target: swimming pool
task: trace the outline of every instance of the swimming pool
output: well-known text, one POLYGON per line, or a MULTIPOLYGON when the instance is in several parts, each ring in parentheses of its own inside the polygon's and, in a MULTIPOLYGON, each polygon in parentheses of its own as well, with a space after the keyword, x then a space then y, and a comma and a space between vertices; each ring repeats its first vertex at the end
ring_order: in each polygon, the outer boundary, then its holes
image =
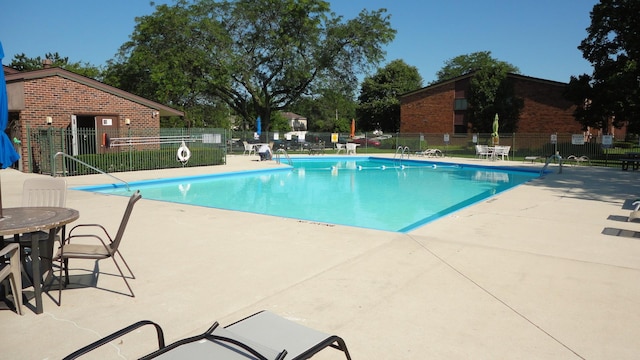
MULTIPOLYGON (((311 157, 307 158, 293 158, 293 167, 265 170, 237 172, 136 182, 130 183, 130 189, 140 189, 143 198, 208 207, 264 214, 311 221, 399 232, 406 232, 470 205, 538 177, 540 172, 501 169, 472 165, 405 160, 400 163, 391 159, 368 157, 311 157)), ((79 190, 129 196, 130 192, 123 186, 109 184, 73 188, 79 190)))

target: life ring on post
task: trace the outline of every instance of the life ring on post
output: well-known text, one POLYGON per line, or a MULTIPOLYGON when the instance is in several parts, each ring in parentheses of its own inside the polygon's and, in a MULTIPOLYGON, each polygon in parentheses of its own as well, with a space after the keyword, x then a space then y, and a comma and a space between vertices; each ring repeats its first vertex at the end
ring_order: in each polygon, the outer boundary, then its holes
POLYGON ((191 154, 191 152, 187 146, 186 145, 184 141, 182 141, 181 145, 178 149, 177 152, 176 157, 179 162, 183 163, 183 165, 187 163, 190 158, 191 154))

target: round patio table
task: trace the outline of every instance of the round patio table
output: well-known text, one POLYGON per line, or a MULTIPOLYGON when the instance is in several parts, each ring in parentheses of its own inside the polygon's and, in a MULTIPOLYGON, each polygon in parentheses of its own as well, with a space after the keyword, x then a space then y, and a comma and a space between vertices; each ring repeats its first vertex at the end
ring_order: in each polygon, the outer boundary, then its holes
MULTIPOLYGON (((26 233, 49 230, 49 243, 53 244, 53 240, 58 229, 79 218, 79 213, 76 209, 57 207, 17 207, 2 209, 2 218, 0 218, 0 236, 14 235, 15 241, 19 241, 19 235, 26 233)), ((40 315, 43 311, 42 298, 42 285, 40 265, 40 250, 38 237, 32 235, 32 266, 33 282, 36 304, 36 313, 40 315)))

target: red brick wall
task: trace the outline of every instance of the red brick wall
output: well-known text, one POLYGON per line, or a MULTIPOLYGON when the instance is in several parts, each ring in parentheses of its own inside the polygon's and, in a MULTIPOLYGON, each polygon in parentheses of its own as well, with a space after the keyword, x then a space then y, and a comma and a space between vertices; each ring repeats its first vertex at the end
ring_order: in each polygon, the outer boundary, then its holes
POLYGON ((564 85, 540 82, 515 78, 514 85, 516 96, 524 99, 524 107, 521 113, 517 132, 526 133, 582 133, 582 128, 581 124, 577 122, 573 116, 575 106, 563 98, 563 93, 565 89, 564 85))
MULTIPOLYGON (((581 125, 572 116, 574 108, 571 103, 563 99, 564 85, 545 81, 538 81, 534 79, 513 78, 516 95, 524 99, 524 104, 519 121, 518 132, 523 133, 582 133, 581 125)), ((455 91, 458 87, 458 97, 462 96, 460 88, 468 87, 469 78, 462 78, 457 84, 453 81, 406 96, 401 99, 401 133, 454 133, 454 107, 455 91)))
MULTIPOLYGON (((125 123, 125 118, 131 119, 131 129, 159 129, 159 117, 152 117, 152 109, 138 103, 129 100, 59 76, 28 80, 24 81, 25 103, 25 110, 20 111, 20 129, 22 144, 28 144, 27 138, 27 126, 32 129, 46 126, 46 117, 51 116, 53 120, 52 127, 57 128, 67 128, 71 122, 71 115, 104 115, 112 117, 118 123, 113 125, 123 136, 127 130, 125 123)), ((24 172, 30 172, 28 161, 28 148, 23 145, 21 157, 24 172)))
POLYGON ((401 116, 400 133, 453 133, 453 123, 454 115, 453 110, 455 91, 455 83, 451 83, 425 90, 403 98, 401 101, 401 116))

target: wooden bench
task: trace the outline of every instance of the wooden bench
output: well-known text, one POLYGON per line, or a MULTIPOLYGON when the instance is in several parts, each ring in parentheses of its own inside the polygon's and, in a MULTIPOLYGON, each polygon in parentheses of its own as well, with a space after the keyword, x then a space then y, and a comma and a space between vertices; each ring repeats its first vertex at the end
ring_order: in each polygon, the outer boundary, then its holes
POLYGON ((632 165, 632 170, 638 170, 640 167, 640 158, 624 158, 619 160, 623 161, 622 162, 622 170, 626 171, 629 167, 629 165, 632 165))
POLYGON ((320 154, 324 154, 325 150, 324 142, 320 142, 318 143, 314 143, 309 149, 309 155, 320 154))
POLYGON ((630 165, 632 166, 632 170, 638 170, 640 167, 640 153, 626 153, 625 155, 626 157, 620 159, 622 163, 622 169, 623 171, 627 171, 630 165))

